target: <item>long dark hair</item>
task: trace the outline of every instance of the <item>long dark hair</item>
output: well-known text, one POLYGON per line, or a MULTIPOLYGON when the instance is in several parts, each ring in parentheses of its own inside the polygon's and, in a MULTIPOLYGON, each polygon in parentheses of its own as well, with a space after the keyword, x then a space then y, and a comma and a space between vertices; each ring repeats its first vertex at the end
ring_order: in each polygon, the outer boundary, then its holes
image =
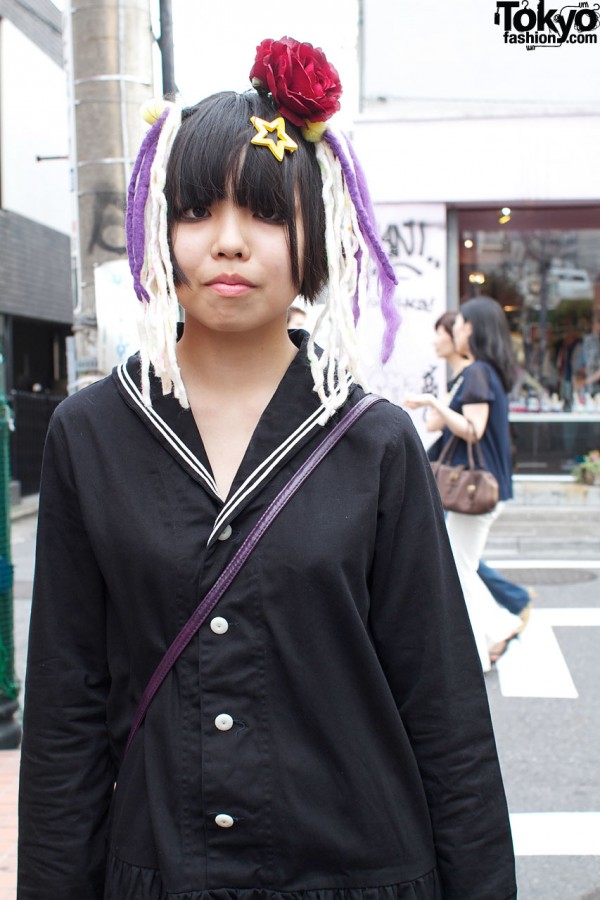
POLYGON ((514 383, 515 375, 515 363, 507 318, 500 304, 489 297, 481 296, 467 301, 461 305, 458 311, 472 327, 472 332, 469 338, 469 350, 475 359, 489 363, 497 371, 506 392, 510 391, 514 383))
MULTIPOLYGON (((193 208, 206 208, 228 196, 237 204, 266 216, 271 216, 285 224, 287 230, 292 278, 297 289, 309 302, 314 301, 327 280, 327 263, 325 247, 325 218, 322 197, 322 180, 313 144, 304 140, 296 127, 286 120, 285 126, 288 134, 298 145, 298 150, 287 154, 281 163, 267 148, 250 145, 250 139, 257 133, 250 121, 251 115, 271 121, 279 115, 268 99, 252 91, 243 94, 224 92, 216 94, 185 110, 167 165, 165 192, 167 200, 169 233, 184 211, 193 208), (304 251, 300 258, 297 223, 298 218, 303 225, 304 251)), ((176 284, 186 281, 170 247, 176 284)))

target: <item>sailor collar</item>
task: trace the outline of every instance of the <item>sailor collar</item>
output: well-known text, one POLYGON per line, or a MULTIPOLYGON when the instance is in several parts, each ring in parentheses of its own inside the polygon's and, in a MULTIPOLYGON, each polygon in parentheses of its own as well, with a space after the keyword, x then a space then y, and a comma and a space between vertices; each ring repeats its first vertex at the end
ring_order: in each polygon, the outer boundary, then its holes
MULTIPOLYGON (((151 408, 144 403, 141 388, 141 366, 139 353, 114 369, 112 376, 120 396, 148 429, 153 436, 195 482, 201 485, 218 507, 215 523, 208 541, 209 546, 246 505, 303 446, 322 431, 319 419, 325 409, 315 390, 307 354, 308 334, 300 329, 289 331, 290 338, 298 350, 259 420, 226 499, 220 497, 202 441, 191 410, 183 408, 172 393, 163 396, 160 380, 151 374, 151 408)), ((352 384, 348 390, 351 394, 357 385, 352 384)))

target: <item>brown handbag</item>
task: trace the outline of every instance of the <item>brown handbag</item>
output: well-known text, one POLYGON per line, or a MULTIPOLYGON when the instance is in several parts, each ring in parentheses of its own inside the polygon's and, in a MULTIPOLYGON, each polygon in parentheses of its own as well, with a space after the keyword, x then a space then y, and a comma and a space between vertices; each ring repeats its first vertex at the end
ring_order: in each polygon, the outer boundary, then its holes
POLYGON ((468 465, 451 465, 452 458, 458 445, 458 439, 455 435, 443 449, 437 461, 431 463, 432 468, 444 509, 470 515, 477 515, 493 511, 499 499, 499 487, 495 476, 485 468, 483 455, 479 442, 476 438, 474 425, 469 420, 469 427, 474 437, 473 442, 467 441, 468 465), (476 468, 473 447, 477 456, 478 465, 476 468))

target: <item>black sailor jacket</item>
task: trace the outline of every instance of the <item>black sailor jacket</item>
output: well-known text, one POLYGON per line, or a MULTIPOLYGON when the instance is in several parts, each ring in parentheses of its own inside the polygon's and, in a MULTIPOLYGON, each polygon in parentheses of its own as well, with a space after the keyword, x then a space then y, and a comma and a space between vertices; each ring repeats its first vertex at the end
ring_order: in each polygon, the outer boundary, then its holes
MULTIPOLYGON (((153 383, 153 408, 142 403, 138 357, 60 404, 52 419, 45 450, 25 701, 20 794, 19 900, 286 900, 472 900, 503 900, 515 896, 514 864, 508 817, 483 679, 448 541, 439 498, 422 445, 407 414, 389 402, 377 403, 355 424, 286 506, 165 681, 125 759, 124 746, 137 702, 162 654, 271 501, 338 418, 320 426, 321 404, 313 389, 305 340, 259 422, 227 499, 220 498, 192 415, 153 383)), ((346 409, 364 394, 353 385, 346 409)))

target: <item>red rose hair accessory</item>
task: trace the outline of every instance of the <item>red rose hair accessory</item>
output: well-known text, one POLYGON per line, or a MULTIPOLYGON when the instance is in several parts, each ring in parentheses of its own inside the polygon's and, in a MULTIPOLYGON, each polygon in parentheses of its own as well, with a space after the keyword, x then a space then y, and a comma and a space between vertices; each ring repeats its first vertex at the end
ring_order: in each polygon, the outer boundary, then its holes
POLYGON ((342 91, 338 73, 333 65, 329 63, 321 49, 313 47, 310 43, 302 43, 290 37, 283 37, 278 41, 266 38, 257 48, 256 59, 250 73, 250 82, 259 93, 270 93, 276 109, 293 124, 303 129, 303 136, 308 140, 319 140, 325 128, 322 124, 340 109, 339 99, 342 91))

